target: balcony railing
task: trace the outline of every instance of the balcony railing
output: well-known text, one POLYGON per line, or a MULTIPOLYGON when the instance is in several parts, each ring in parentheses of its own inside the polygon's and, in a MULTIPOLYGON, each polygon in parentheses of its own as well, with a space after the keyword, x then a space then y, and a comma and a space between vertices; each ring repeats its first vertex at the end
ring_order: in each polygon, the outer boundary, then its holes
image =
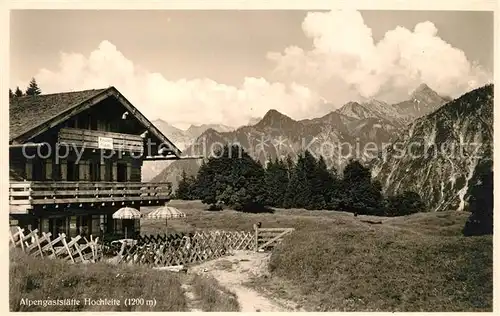
POLYGON ((26 181, 23 182, 10 182, 9 189, 10 205, 11 213, 26 213, 31 209, 37 206, 84 204, 98 205, 131 204, 129 202, 133 202, 145 206, 169 201, 172 191, 171 183, 165 182, 161 183, 123 182, 70 182, 60 181, 56 182, 34 181, 30 182, 26 181))
POLYGON ((138 152, 142 153, 144 149, 144 145, 142 137, 138 135, 125 134, 119 133, 83 129, 71 128, 63 128, 59 131, 58 138, 58 142, 85 148, 94 149, 104 149, 120 151, 138 152))

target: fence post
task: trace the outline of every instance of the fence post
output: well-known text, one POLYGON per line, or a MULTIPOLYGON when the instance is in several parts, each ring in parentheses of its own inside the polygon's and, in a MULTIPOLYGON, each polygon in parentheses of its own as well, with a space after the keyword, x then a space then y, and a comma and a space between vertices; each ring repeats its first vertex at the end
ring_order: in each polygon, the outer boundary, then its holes
POLYGON ((254 251, 257 252, 258 250, 258 228, 255 224, 254 228, 255 230, 255 240, 254 251))

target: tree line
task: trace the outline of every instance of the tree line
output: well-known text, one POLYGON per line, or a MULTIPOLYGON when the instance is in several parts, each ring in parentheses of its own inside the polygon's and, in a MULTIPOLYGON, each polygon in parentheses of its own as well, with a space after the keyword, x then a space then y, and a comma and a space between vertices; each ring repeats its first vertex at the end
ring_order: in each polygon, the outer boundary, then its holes
POLYGON ((24 93, 23 92, 19 87, 20 86, 17 86, 14 92, 9 87, 9 99, 13 98, 20 97, 27 95, 33 96, 38 95, 40 95, 42 92, 37 83, 35 79, 36 78, 32 78, 29 84, 24 93))
POLYGON ((246 152, 236 146, 225 146, 218 155, 203 162, 196 176, 189 176, 183 171, 176 194, 176 198, 188 200, 198 199, 216 209, 227 206, 236 210, 248 212, 260 212, 267 207, 286 208, 303 208, 311 210, 336 210, 368 215, 387 216, 398 216, 425 211, 425 206, 419 194, 410 191, 394 196, 383 196, 381 183, 372 179, 370 169, 356 160, 349 161, 340 175, 334 167, 328 168, 323 157, 315 158, 308 150, 298 156, 295 162, 289 156, 285 159, 276 159, 268 161, 265 167, 259 162, 250 157, 246 152), (240 158, 233 153, 241 153, 240 158))

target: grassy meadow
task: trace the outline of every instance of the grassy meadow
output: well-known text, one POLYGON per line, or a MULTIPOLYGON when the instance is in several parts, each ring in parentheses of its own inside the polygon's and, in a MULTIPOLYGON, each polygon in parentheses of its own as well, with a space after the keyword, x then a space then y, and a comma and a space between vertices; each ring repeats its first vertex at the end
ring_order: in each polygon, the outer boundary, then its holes
POLYGON ((173 273, 149 269, 138 266, 115 266, 106 263, 84 264, 71 264, 62 260, 42 259, 27 255, 19 249, 10 249, 10 297, 9 295, 10 311, 186 311, 186 301, 181 285, 180 277, 173 273), (74 298, 81 300, 81 305, 51 306, 27 306, 20 303, 22 298, 32 300, 50 300, 74 298), (93 300, 104 299, 120 299, 122 305, 118 306, 83 305, 83 301, 86 297, 93 300), (156 306, 125 306, 123 301, 128 298, 156 299, 156 306))
POLYGON ((362 216, 355 217, 349 213, 330 211, 284 210, 278 209, 272 214, 252 214, 236 212, 231 210, 217 211, 206 211, 204 205, 197 201, 171 201, 171 205, 186 213, 188 217, 169 221, 167 228, 164 221, 143 219, 141 230, 143 234, 152 234, 179 231, 193 231, 199 229, 251 230, 254 223, 261 222, 263 227, 292 227, 297 230, 272 252, 269 268, 270 276, 254 280, 251 285, 279 297, 293 300, 309 311, 492 311, 493 236, 463 237, 461 231, 469 214, 464 212, 421 213, 407 216, 390 218, 362 216), (382 221, 382 224, 371 224, 370 221, 382 221))
POLYGON ((116 266, 102 262, 93 264, 73 264, 60 260, 42 259, 27 255, 19 249, 10 249, 9 302, 11 312, 54 311, 88 312, 101 311, 189 311, 188 305, 194 302, 189 302, 181 285, 185 283, 190 283, 194 291, 195 308, 205 311, 238 311, 238 303, 233 294, 223 287, 214 278, 207 278, 196 275, 192 277, 187 275, 152 269, 136 265, 132 266, 122 265, 116 266), (23 300, 62 300, 71 298, 80 300, 80 305, 56 305, 42 306, 36 305, 28 306, 23 304, 23 300), (117 299, 121 302, 120 306, 92 305, 84 305, 85 297, 91 300, 108 299, 117 299), (124 302, 126 298, 150 300, 155 300, 157 305, 151 306, 147 305, 125 306, 124 302))

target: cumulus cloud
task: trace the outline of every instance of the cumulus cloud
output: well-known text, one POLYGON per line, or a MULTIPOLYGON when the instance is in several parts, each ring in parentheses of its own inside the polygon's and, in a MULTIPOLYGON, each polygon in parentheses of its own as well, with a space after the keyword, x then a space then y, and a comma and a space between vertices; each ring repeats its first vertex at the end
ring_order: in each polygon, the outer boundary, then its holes
MULTIPOLYGON (((219 123, 236 126, 245 125, 252 117, 260 117, 272 108, 298 119, 308 117, 317 110, 320 103, 318 95, 306 87, 295 83, 285 84, 277 82, 270 82, 262 78, 245 77, 240 86, 225 85, 206 78, 171 81, 165 79, 162 74, 148 71, 137 66, 108 41, 103 41, 89 56, 73 53, 61 53, 58 70, 41 69, 35 76, 44 93, 50 93, 91 89, 114 86, 121 92, 142 112, 151 119, 160 118, 174 125, 186 127, 190 124, 219 123)), ((18 86, 26 86, 28 82, 21 82, 18 86)))
POLYGON ((294 81, 301 84, 306 84, 329 100, 339 105, 354 99, 376 98, 391 102, 401 101, 421 83, 425 83, 440 94, 456 97, 470 90, 489 82, 493 76, 477 65, 468 60, 463 51, 455 48, 438 36, 438 30, 432 22, 426 21, 417 24, 412 31, 400 26, 388 31, 380 41, 374 42, 371 29, 365 24, 361 14, 356 11, 344 10, 308 13, 302 24, 304 34, 313 40, 312 50, 305 50, 291 45, 282 52, 273 52, 268 54, 268 58, 276 62, 275 75, 278 79, 294 81))
MULTIPOLYGON (((387 31, 384 37, 375 44, 371 28, 367 26, 359 12, 347 10, 308 13, 301 25, 305 35, 313 40, 312 49, 290 46, 280 52, 270 52, 267 57, 275 62, 274 75, 269 79, 245 77, 239 86, 222 84, 208 78, 169 80, 159 73, 139 67, 126 57, 109 41, 102 41, 96 49, 87 56, 81 54, 61 52, 58 69, 41 69, 34 76, 45 93, 79 90, 115 86, 142 112, 151 119, 160 118, 174 125, 186 127, 191 124, 211 123, 238 126, 245 124, 254 117, 261 117, 270 109, 275 109, 296 119, 308 118, 322 115, 350 101, 361 101, 367 98, 375 98, 388 102, 397 102, 407 99, 409 94, 421 83, 425 83, 440 94, 454 97, 488 82, 493 76, 467 59, 464 52, 454 47, 439 37, 437 27, 431 21, 424 21, 416 25, 413 30, 400 27, 387 31)), ((22 87, 28 85, 26 80, 17 84, 22 87)))

